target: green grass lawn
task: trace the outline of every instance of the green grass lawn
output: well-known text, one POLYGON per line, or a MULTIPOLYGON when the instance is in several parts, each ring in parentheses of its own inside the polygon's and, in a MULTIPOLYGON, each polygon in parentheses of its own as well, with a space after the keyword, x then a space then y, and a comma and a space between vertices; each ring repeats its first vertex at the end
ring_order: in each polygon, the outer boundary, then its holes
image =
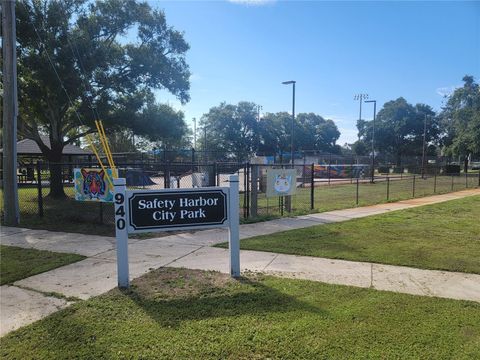
POLYGON ((415 296, 313 282, 251 275, 238 281, 217 273, 178 269, 159 269, 135 280, 131 291, 125 292, 114 290, 104 295, 77 303, 36 323, 18 330, 0 339, 0 355, 2 359, 265 359, 477 359, 480 355, 480 303, 415 296))
MULTIPOLYGON (((268 251, 282 253, 400 265, 422 268, 476 273, 480 273, 480 195, 432 205, 337 223, 317 226, 246 239, 241 241, 241 249, 268 251)), ((218 246, 226 247, 226 243, 218 246)))
POLYGON ((10 246, 0 245, 0 285, 9 284, 22 279, 78 261, 85 259, 85 257, 80 255, 54 252, 16 247, 10 246))

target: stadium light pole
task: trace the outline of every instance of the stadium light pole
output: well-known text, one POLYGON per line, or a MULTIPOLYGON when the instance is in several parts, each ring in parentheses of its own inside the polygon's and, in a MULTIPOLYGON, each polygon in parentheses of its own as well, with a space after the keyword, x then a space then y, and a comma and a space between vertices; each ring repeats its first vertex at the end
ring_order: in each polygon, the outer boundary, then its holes
POLYGON ((288 85, 292 84, 293 85, 292 106, 292 117, 291 136, 291 157, 292 165, 294 165, 294 132, 295 112, 295 87, 296 81, 292 80, 290 81, 286 81, 281 83, 285 85, 288 85))
POLYGON ((355 95, 354 96, 354 100, 359 100, 359 108, 360 106, 359 115, 359 120, 363 119, 362 118, 362 103, 363 101, 368 99, 368 94, 364 93, 360 93, 355 95))
POLYGON ((374 176, 375 156, 375 130, 376 110, 376 100, 366 100, 365 103, 373 103, 374 105, 373 128, 372 126, 372 160, 371 179, 371 183, 375 182, 374 181, 374 176))

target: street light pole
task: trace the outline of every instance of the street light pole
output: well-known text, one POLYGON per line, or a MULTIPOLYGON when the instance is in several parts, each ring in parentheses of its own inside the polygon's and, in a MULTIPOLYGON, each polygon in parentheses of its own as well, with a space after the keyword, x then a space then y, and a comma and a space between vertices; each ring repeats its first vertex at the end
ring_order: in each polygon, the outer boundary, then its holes
POLYGON ((292 117, 291 136, 291 157, 292 165, 294 165, 294 133, 295 113, 295 89, 296 81, 290 80, 292 81, 288 81, 282 82, 282 84, 287 85, 292 84, 293 86, 292 91, 293 89, 292 96, 292 117))
POLYGON ((193 147, 196 151, 196 144, 197 132, 196 123, 196 119, 194 116, 193 120, 194 126, 194 142, 193 147))
POLYGON ((374 114, 373 118, 372 135, 372 156, 371 175, 371 183, 375 182, 374 181, 375 158, 375 130, 376 110, 376 100, 367 100, 364 102, 369 103, 373 103, 374 105, 374 114))
MULTIPOLYGON (((281 83, 285 85, 289 85, 291 84, 293 85, 292 90, 293 90, 292 95, 292 115, 291 136, 291 156, 292 166, 294 169, 294 135, 295 113, 295 89, 296 81, 292 80, 290 81, 286 81, 281 83)), ((285 204, 288 212, 291 212, 292 208, 292 197, 288 195, 285 199, 285 204)), ((294 184, 296 184, 296 179, 294 179, 294 184)))
POLYGON ((424 119, 424 126, 423 137, 422 156, 422 179, 426 178, 425 177, 425 159, 426 151, 425 147, 426 143, 426 132, 427 118, 427 114, 425 114, 424 119))
POLYGON ((204 131, 204 160, 206 164, 208 162, 207 151, 207 131, 206 126, 205 124, 203 129, 204 131))

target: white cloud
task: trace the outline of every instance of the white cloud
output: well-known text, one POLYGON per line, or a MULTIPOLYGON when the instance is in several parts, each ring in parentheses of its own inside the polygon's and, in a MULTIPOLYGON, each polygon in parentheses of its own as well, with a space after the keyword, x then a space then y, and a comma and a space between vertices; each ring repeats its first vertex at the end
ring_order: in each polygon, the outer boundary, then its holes
POLYGON ((228 2, 236 4, 251 6, 259 6, 272 4, 276 2, 276 0, 228 0, 228 2))
POLYGON ((202 78, 199 74, 194 73, 193 72, 190 76, 189 80, 192 82, 196 82, 203 79, 202 78))
POLYGON ((337 144, 343 145, 345 143, 353 143, 358 140, 358 130, 354 128, 355 129, 349 128, 339 127, 339 130, 341 134, 339 138, 339 140, 337 140, 337 144))
POLYGON ((454 91, 456 89, 462 86, 463 85, 454 85, 450 86, 440 87, 436 89, 436 93, 439 95, 443 97, 451 95, 454 91))
POLYGON ((328 119, 333 120, 336 124, 340 123, 344 123, 346 122, 346 118, 345 116, 337 115, 326 115, 321 117, 325 118, 323 119, 328 119))

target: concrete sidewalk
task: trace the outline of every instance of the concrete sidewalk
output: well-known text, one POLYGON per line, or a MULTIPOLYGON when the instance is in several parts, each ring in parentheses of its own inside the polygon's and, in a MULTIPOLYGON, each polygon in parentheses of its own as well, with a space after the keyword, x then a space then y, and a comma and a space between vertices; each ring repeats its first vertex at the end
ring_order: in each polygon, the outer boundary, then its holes
MULTIPOLYGON (((1 244, 86 255, 88 259, 18 281, 11 286, 0 287, 1 335, 37 320, 70 304, 65 299, 44 295, 53 292, 66 296, 84 299, 104 293, 117 286, 115 239, 107 237, 2 227, 0 232, 1 244)), ((480 301, 480 275, 426 270, 395 266, 252 251, 241 251, 242 271, 259 271, 281 276, 363 287, 421 295, 480 301)), ((210 247, 210 245, 227 240, 227 231, 216 229, 143 240, 131 239, 129 245, 130 278, 136 278, 153 269, 165 266, 181 267, 228 272, 228 250, 210 247)), ((334 211, 291 218, 284 218, 262 223, 244 225, 240 227, 241 238, 245 238, 326 223, 337 222, 471 196, 480 194, 480 188, 454 193, 366 207, 334 211)))

